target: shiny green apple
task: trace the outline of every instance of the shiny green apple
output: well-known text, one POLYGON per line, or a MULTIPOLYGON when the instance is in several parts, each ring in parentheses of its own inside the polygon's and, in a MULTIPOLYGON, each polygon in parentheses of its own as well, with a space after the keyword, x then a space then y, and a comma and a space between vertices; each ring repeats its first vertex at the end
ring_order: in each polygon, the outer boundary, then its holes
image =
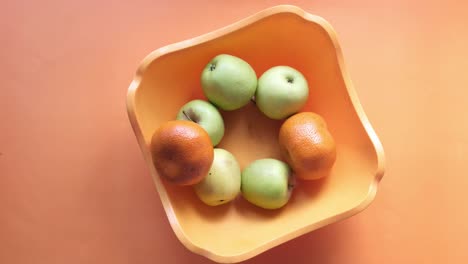
POLYGON ((258 85, 255 96, 255 100, 258 108, 268 117, 274 119, 283 119, 296 113, 304 106, 307 101, 309 93, 308 83, 304 76, 300 72, 293 68, 288 66, 277 66, 271 68, 261 75, 258 81, 258 85))
POLYGON ((224 149, 216 148, 214 150, 214 159, 208 174, 202 181, 194 186, 195 191, 198 197, 206 204, 211 206, 215 206, 227 203, 235 198, 240 193, 241 179, 241 172, 239 164, 233 155, 224 149))
POLYGON ((244 198, 253 204, 266 209, 275 209, 283 207, 288 202, 292 192, 295 180, 290 167, 284 162, 274 159, 261 159, 253 162, 242 171, 241 178, 241 191, 244 198))
POLYGON ((245 61, 240 58, 226 54, 222 54, 213 58, 206 66, 202 72, 201 79, 201 83, 204 94, 211 102, 221 109, 229 111, 238 109, 248 104, 255 93, 257 85, 257 77, 255 72, 251 66, 245 61))
POLYGON ((212 142, 213 146, 215 146, 221 141, 225 131, 224 122, 222 117, 220 113, 216 107, 206 101, 200 100, 193 100, 182 106, 177 115, 176 119, 181 120, 186 120, 194 122, 201 126, 208 134, 212 142))

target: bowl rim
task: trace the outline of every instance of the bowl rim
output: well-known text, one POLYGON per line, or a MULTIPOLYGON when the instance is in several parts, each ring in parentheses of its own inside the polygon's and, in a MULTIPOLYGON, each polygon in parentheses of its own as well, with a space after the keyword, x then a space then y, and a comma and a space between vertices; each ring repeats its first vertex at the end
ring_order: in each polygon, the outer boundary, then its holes
POLYGON ((377 156, 377 168, 374 174, 374 178, 369 187, 366 197, 355 207, 333 216, 311 224, 288 233, 280 237, 270 240, 259 246, 237 255, 222 255, 204 248, 191 241, 181 227, 170 203, 167 193, 153 167, 149 166, 156 189, 159 195, 170 224, 179 241, 189 250, 217 262, 224 263, 230 263, 244 261, 292 239, 335 222, 343 220, 360 212, 369 206, 374 199, 378 188, 378 184, 384 175, 385 167, 385 157, 383 147, 376 133, 372 127, 363 109, 345 66, 343 56, 336 32, 326 20, 319 16, 308 13, 295 5, 278 5, 263 10, 224 27, 196 37, 162 47, 151 52, 142 60, 129 87, 126 100, 127 114, 145 160, 147 164, 151 164, 151 156, 145 147, 146 145, 135 112, 135 96, 144 73, 150 63, 161 56, 212 40, 240 29, 272 15, 283 13, 289 13, 294 14, 309 22, 319 25, 326 31, 332 41, 336 52, 338 63, 349 97, 359 119, 370 139, 377 156))

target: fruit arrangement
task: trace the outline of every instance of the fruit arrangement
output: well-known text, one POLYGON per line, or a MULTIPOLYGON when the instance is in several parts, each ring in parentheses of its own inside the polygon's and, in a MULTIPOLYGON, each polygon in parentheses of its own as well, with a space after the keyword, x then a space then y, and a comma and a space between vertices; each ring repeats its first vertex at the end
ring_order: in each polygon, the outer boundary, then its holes
POLYGON ((201 201, 210 206, 225 204, 233 200, 241 193, 246 200, 259 207, 267 209, 278 209, 287 204, 295 186, 296 178, 303 180, 313 180, 325 177, 330 173, 336 158, 336 148, 334 140, 327 128, 325 120, 318 114, 311 112, 300 112, 307 101, 309 94, 307 79, 297 70, 288 66, 278 66, 270 68, 258 78, 253 68, 245 61, 240 58, 225 54, 214 57, 201 72, 201 86, 208 101, 194 100, 183 105, 175 116, 176 120, 166 122, 154 131, 150 145, 150 150, 155 168, 161 178, 173 184, 193 187, 194 191, 201 201), (215 147, 221 142, 225 132, 223 117, 218 109, 232 111, 243 107, 253 100, 263 114, 271 119, 284 120, 280 128, 278 141, 283 160, 269 158, 256 160, 244 168, 241 168, 234 155, 227 150, 215 147))

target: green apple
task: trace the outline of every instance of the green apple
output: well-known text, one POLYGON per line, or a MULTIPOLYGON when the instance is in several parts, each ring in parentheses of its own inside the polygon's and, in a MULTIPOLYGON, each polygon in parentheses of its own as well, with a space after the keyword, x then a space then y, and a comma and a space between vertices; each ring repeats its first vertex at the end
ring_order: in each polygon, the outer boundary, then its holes
POLYGON ((213 146, 216 146, 221 140, 224 135, 225 130, 224 123, 223 119, 217 108, 208 102, 201 100, 193 100, 182 106, 177 115, 176 120, 187 120, 192 121, 196 123, 206 130, 212 142, 213 146))
POLYGON ((249 102, 255 93, 257 85, 257 77, 255 72, 251 66, 245 61, 240 58, 226 54, 222 54, 213 58, 206 66, 202 72, 201 79, 201 83, 204 94, 211 102, 220 108, 227 111, 239 109, 249 103, 249 102))
POLYGON ((267 117, 274 119, 282 119, 298 112, 305 104, 308 98, 309 90, 307 81, 301 73, 293 68, 288 66, 277 66, 271 68, 261 75, 258 81, 258 85, 255 96, 257 106, 267 117))
POLYGON ((195 191, 198 197, 207 205, 214 206, 224 204, 236 198, 236 196, 240 193, 241 179, 241 172, 239 164, 233 155, 224 149, 216 148, 214 150, 214 159, 208 174, 202 181, 194 186, 195 191))
POLYGON ((282 207, 288 202, 294 187, 295 179, 289 166, 284 162, 274 159, 261 159, 253 162, 242 171, 241 178, 241 191, 244 198, 255 205, 267 209, 276 209, 282 207))

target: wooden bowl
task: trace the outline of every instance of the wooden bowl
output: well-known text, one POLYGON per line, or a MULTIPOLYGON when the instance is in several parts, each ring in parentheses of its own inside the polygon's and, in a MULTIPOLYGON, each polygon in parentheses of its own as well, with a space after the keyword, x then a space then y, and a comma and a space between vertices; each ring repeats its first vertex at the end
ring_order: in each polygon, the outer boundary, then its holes
MULTIPOLYGON (((367 207, 374 198, 378 183, 384 172, 384 158, 383 149, 361 106, 346 70, 336 35, 330 24, 320 17, 309 14, 295 6, 275 6, 213 32, 155 50, 143 60, 128 91, 127 104, 129 118, 150 171, 172 228, 180 241, 190 250, 218 262, 238 262, 252 257, 280 244, 316 229, 352 216, 367 207), (322 180, 312 181, 299 181, 289 203, 280 210, 269 211, 253 206, 240 197, 231 203, 217 207, 206 206, 196 197, 193 188, 174 186, 160 179, 152 163, 149 151, 149 142, 154 131, 163 122, 175 119, 176 113, 183 104, 195 98, 204 98, 200 82, 201 70, 215 55, 226 53, 240 57, 252 65, 258 76, 272 66, 287 65, 297 69, 305 75, 310 85, 309 99, 303 111, 314 111, 323 116, 337 144, 337 159, 331 174, 322 180)), ((219 147, 227 149, 235 155, 242 168, 255 159, 270 157, 280 158, 277 139, 281 121, 268 120, 252 103, 242 109, 230 112, 222 112, 226 125, 226 133, 219 147)))

